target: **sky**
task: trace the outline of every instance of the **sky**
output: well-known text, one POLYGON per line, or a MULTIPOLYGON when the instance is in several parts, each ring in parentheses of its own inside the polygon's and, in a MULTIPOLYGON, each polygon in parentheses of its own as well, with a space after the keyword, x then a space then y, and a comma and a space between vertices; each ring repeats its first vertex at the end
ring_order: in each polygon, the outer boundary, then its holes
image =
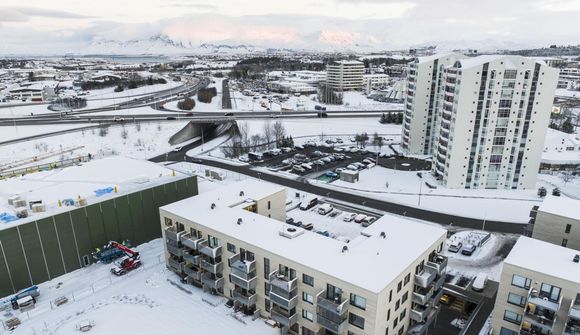
POLYGON ((210 1, 188 0, 99 0, 95 1, 63 0, 1 0, 0 5, 0 52, 73 51, 95 41, 140 39, 159 34, 165 34, 176 40, 190 42, 194 45, 205 43, 249 44, 272 47, 306 48, 320 45, 335 46, 356 44, 373 48, 393 49, 426 44, 457 45, 467 48, 488 45, 522 47, 580 43, 580 0, 294 0, 290 1, 270 0, 218 0, 210 1))

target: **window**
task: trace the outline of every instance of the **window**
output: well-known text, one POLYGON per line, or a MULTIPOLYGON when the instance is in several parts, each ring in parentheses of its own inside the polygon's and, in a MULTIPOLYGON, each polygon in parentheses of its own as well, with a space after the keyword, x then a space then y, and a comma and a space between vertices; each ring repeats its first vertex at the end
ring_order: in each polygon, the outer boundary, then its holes
POLYGON ((566 247, 568 242, 568 239, 563 239, 562 242, 561 246, 562 245, 564 247, 566 247))
POLYGON ((397 286, 397 293, 401 291, 402 287, 402 281, 400 281, 397 286))
POLYGON ((561 288, 546 283, 542 283, 540 291, 540 297, 544 298, 545 297, 549 299, 551 301, 556 302, 558 301, 560 296, 561 288))
POLYGON ((235 245, 228 243, 227 244, 227 250, 232 253, 236 253, 236 249, 235 245))
POLYGON ((268 313, 270 310, 270 301, 269 299, 265 299, 265 308, 268 313))
POLYGON ((410 273, 406 275, 404 279, 404 285, 407 285, 410 281, 410 273))
POLYGON ((406 314, 406 309, 402 309, 404 310, 400 313, 399 319, 402 320, 405 318, 406 314))
POLYGON ((164 220, 165 226, 172 226, 173 222, 172 224, 172 219, 165 217, 164 220))
POLYGON ((526 289, 529 289, 531 284, 531 279, 517 275, 513 275, 512 281, 512 285, 518 287, 526 289))
POLYGON ((521 321, 522 321, 522 317, 521 315, 509 310, 505 310, 504 315, 504 320, 515 324, 520 325, 521 321))
POLYGON ((518 332, 502 327, 500 331, 500 335, 518 335, 518 332))
POLYGON ((398 335, 403 335, 405 327, 403 324, 403 327, 400 328, 398 332, 398 335))
POLYGON ((308 285, 313 287, 314 285, 314 278, 306 274, 303 274, 303 276, 302 280, 304 284, 308 285))
POLYGON ((565 233, 568 234, 570 233, 571 229, 571 224, 567 224, 565 229, 565 233))
POLYGON ((313 304, 313 295, 310 294, 306 292, 303 292, 302 295, 302 300, 311 304, 313 304))
POLYGON ((268 258, 264 258, 264 277, 269 280, 270 270, 270 263, 268 258))
POLYGON ((221 244, 220 239, 216 237, 214 237, 210 235, 208 235, 208 243, 209 247, 214 248, 216 248, 220 246, 221 244))
POLYGON ((307 310, 304 310, 303 308, 302 312, 302 316, 305 320, 306 319, 310 321, 313 321, 313 313, 307 310))
POLYGON ((408 292, 407 292, 403 294, 401 299, 401 303, 404 303, 408 298, 408 292))
POLYGON ((395 318, 393 322, 393 329, 395 329, 397 327, 398 323, 398 318, 395 318))
POLYGON ((349 313, 349 323, 361 329, 364 329, 364 322, 365 322, 364 318, 352 313, 349 313))
POLYGON ((390 314, 391 310, 389 309, 387 313, 387 321, 391 320, 390 319, 390 314))
POLYGON ((83 258, 83 262, 84 266, 86 266, 90 265, 90 259, 88 255, 84 255, 83 258))
POLYGON ((350 304, 361 309, 365 310, 366 308, 366 299, 362 297, 355 294, 350 294, 350 304))
POLYGON ((395 311, 397 311, 400 306, 400 300, 397 300, 395 306, 395 311))
POLYGON ((524 297, 510 292, 508 295, 508 297, 507 302, 514 305, 521 307, 524 307, 525 303, 525 299, 524 297))
POLYGON ((390 290, 389 295, 389 302, 393 301, 392 300, 392 290, 390 290))
POLYGON ((270 284, 266 282, 264 284, 265 295, 268 296, 269 296, 270 286, 270 284))
POLYGON ((271 209, 271 201, 268 201, 267 204, 268 211, 269 210, 271 209))

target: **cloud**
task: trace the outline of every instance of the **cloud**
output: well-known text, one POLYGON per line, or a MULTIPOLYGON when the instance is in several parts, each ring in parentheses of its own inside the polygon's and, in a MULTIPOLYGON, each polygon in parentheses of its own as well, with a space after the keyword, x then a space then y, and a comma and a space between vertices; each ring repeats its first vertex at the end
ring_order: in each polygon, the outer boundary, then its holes
POLYGON ((194 2, 173 1, 165 5, 167 7, 186 8, 197 9, 205 11, 213 11, 217 9, 218 7, 214 5, 210 4, 195 2, 194 2))
POLYGON ((576 0, 541 0, 543 1, 538 1, 534 4, 539 10, 546 11, 559 12, 576 11, 580 11, 580 1, 576 0))
POLYGON ((81 15, 67 11, 46 9, 39 8, 27 7, 12 6, 10 7, 0 7, 0 22, 23 22, 27 21, 32 17, 56 18, 57 19, 82 19, 95 18, 91 16, 81 15))

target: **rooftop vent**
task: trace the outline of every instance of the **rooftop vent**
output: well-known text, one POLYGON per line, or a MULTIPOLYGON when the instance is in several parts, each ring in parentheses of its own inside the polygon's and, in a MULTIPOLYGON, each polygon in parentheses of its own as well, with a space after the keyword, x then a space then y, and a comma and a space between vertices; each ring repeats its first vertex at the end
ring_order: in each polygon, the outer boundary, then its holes
POLYGON ((386 238, 386 234, 384 231, 380 233, 380 237, 384 239, 386 238))
POLYGON ((344 245, 346 246, 343 246, 342 251, 342 253, 344 253, 348 252, 348 246, 344 245))
POLYGON ((242 218, 238 218, 237 223, 239 225, 241 225, 243 221, 242 218))
POLYGON ((244 191, 240 191, 239 196, 242 197, 244 196, 244 191))
POLYGON ((283 226, 282 230, 280 232, 279 230, 279 235, 287 238, 290 239, 296 238, 304 233, 304 229, 298 227, 288 226, 283 226))
POLYGON ((580 254, 578 254, 574 256, 573 261, 573 262, 578 263, 580 263, 580 254))
POLYGON ((211 207, 212 210, 215 209, 216 206, 214 202, 213 204, 212 202, 211 207))

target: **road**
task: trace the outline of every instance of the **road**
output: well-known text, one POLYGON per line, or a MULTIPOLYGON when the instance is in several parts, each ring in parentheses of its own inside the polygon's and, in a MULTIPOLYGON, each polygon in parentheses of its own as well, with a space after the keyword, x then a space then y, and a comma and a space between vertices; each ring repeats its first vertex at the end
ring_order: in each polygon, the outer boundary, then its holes
MULTIPOLYGON (((483 220, 442 213, 430 210, 408 206, 384 200, 380 200, 356 194, 326 188, 311 184, 306 181, 290 179, 277 175, 253 170, 248 166, 243 166, 231 165, 224 162, 210 160, 206 160, 197 158, 193 159, 185 156, 185 149, 181 152, 172 152, 156 157, 151 161, 159 162, 164 160, 173 161, 184 161, 184 160, 231 171, 309 193, 345 202, 362 205, 376 210, 437 223, 446 226, 450 226, 474 229, 482 229, 483 224, 483 220)), ((495 221, 485 220, 485 230, 495 232, 519 234, 523 233, 525 225, 511 222, 495 221)), ((187 150, 196 146, 190 145, 187 150)))

